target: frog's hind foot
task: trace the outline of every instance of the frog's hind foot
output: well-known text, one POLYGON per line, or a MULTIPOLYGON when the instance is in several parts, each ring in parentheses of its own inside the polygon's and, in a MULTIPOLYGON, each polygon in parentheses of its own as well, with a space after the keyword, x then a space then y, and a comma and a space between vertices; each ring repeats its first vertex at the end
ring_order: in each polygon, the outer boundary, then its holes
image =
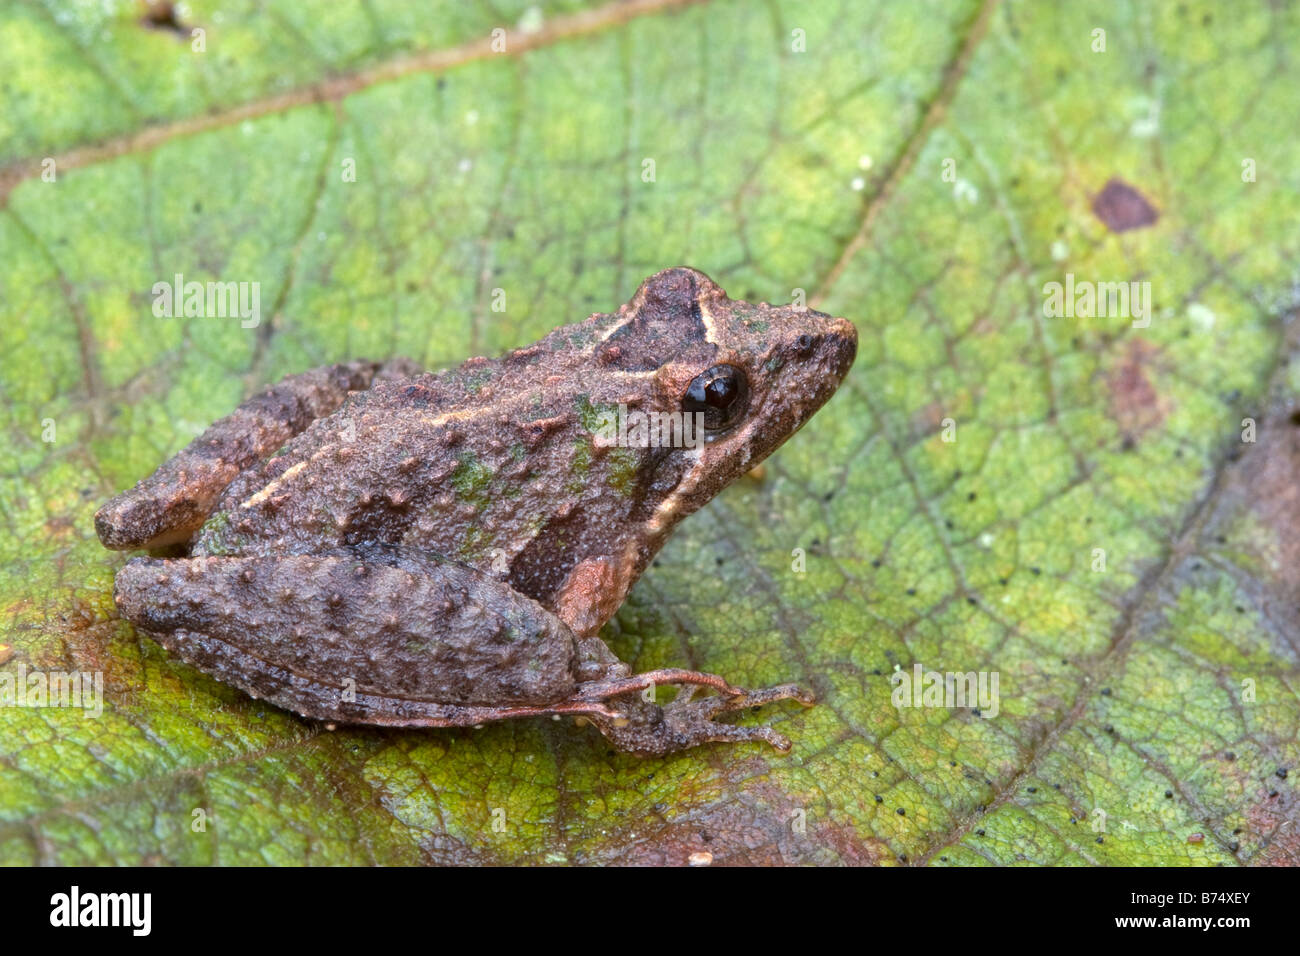
POLYGON ((783 754, 791 749, 790 740, 769 726, 750 727, 713 720, 720 715, 790 699, 810 707, 816 700, 811 692, 793 683, 756 690, 748 690, 733 685, 716 675, 676 669, 662 669, 628 677, 593 682, 579 686, 579 698, 586 701, 607 700, 620 711, 620 718, 592 717, 592 721, 619 749, 645 755, 664 755, 711 742, 732 742, 765 741, 783 754), (681 688, 674 701, 662 706, 641 697, 638 692, 660 684, 676 684, 681 688), (702 688, 714 689, 718 695, 695 699, 695 693, 702 688))

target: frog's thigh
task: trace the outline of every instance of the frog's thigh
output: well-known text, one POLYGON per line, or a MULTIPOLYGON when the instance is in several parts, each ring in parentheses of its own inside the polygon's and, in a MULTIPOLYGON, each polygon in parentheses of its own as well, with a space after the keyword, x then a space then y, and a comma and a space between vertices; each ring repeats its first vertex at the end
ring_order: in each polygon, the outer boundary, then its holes
POLYGON ((205 432, 134 487, 110 500, 95 515, 96 530, 104 546, 116 549, 156 547, 188 539, 201 526, 224 489, 239 472, 266 457, 317 419, 338 409, 350 391, 365 389, 379 379, 416 374, 415 364, 400 360, 385 364, 363 361, 326 366, 288 377, 240 405, 232 414, 215 422, 205 432))
POLYGON ((335 551, 320 556, 215 557, 169 560, 141 558, 131 561, 117 575, 114 596, 123 616, 190 664, 257 697, 315 719, 400 726, 470 725, 500 718, 545 713, 606 713, 604 703, 574 699, 579 651, 576 637, 561 621, 532 600, 481 574, 413 551, 335 551))

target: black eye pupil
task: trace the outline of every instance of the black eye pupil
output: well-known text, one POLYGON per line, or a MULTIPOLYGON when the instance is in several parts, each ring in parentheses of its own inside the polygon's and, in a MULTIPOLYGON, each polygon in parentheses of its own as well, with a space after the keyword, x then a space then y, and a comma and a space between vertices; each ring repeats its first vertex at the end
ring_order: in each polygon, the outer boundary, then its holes
POLYGON ((708 369, 696 377, 691 383, 682 399, 682 410, 689 413, 703 413, 705 430, 718 433, 739 421, 747 406, 748 389, 746 376, 742 369, 729 365, 717 365, 708 369))
POLYGON ((811 336, 805 334, 801 334, 796 341, 796 348, 799 354, 805 357, 811 352, 813 343, 811 336))
POLYGON ((731 378, 716 378, 705 387, 705 400, 707 404, 715 408, 724 409, 735 400, 738 391, 731 378))

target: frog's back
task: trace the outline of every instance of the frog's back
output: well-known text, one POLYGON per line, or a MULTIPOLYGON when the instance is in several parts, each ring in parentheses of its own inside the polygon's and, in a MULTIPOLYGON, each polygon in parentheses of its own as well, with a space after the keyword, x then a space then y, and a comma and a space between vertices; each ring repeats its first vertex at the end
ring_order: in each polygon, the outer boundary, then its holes
POLYGON ((503 578, 513 569, 526 593, 544 601, 582 552, 615 553, 629 514, 635 514, 643 494, 638 477, 649 461, 671 453, 665 449, 600 448, 591 439, 597 402, 615 397, 637 402, 641 379, 633 377, 618 394, 599 394, 611 381, 582 375, 583 355, 617 316, 602 315, 556 330, 539 342, 496 359, 475 358, 453 369, 380 384, 351 396, 336 412, 313 423, 275 455, 236 477, 194 542, 193 554, 316 553, 326 548, 365 545, 406 546, 442 555, 503 578), (543 547, 538 538, 559 539, 567 558, 558 563, 552 546, 543 547))

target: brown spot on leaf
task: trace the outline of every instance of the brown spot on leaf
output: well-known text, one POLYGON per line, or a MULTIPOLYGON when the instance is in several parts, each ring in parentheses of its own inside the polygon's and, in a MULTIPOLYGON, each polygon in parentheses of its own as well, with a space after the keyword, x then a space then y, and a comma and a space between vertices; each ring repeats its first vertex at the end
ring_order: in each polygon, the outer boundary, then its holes
POLYGON ((1249 861, 1252 865, 1265 866, 1300 866, 1300 803, 1291 791, 1269 791, 1262 795, 1262 799, 1247 808, 1245 814, 1248 831, 1259 836, 1260 849, 1249 861))
POLYGON ((928 435, 938 431, 948 413, 944 405, 936 401, 923 406, 914 413, 912 417, 913 431, 919 436, 928 435))
POLYGON ((892 855, 885 843, 872 839, 866 839, 848 822, 823 822, 816 825, 813 830, 812 840, 823 843, 833 851, 837 862, 843 865, 862 866, 877 866, 881 859, 892 855))
POLYGON ((1210 530, 1222 535, 1236 548, 1248 548, 1271 573, 1258 579, 1267 586, 1258 597, 1269 621, 1276 621, 1292 633, 1286 648, 1293 654, 1300 648, 1295 642, 1294 633, 1300 626, 1300 430, 1292 422, 1295 413, 1292 405, 1283 403, 1261 416, 1255 443, 1242 446, 1248 451, 1234 467, 1221 509, 1222 515, 1216 515, 1210 530), (1232 517, 1243 510, 1249 511, 1254 529, 1262 529, 1263 539, 1233 524, 1232 517))
POLYGON ((1149 376, 1149 371, 1158 352, 1157 347, 1142 338, 1130 341, 1124 354, 1107 375, 1107 387, 1110 395, 1109 412, 1120 428, 1126 447, 1130 447, 1145 434, 1163 423, 1170 409, 1169 401, 1158 394, 1149 376))
POLYGON ((49 518, 45 523, 45 527, 50 540, 66 540, 70 538, 75 528, 75 524, 72 518, 66 515, 57 515, 49 518))
POLYGON ((884 845, 857 831, 850 823, 827 821, 825 808, 818 803, 805 808, 806 833, 796 824, 796 811, 805 809, 804 802, 778 785, 755 777, 766 769, 760 760, 741 762, 729 768, 727 776, 684 785, 681 804, 677 804, 660 819, 625 826, 600 854, 584 862, 684 866, 697 854, 709 854, 711 866, 844 865, 873 865, 891 854, 884 845))
POLYGON ((189 28, 180 21, 175 4, 169 0, 141 0, 142 14, 141 24, 150 29, 173 32, 180 36, 189 36, 189 28))
POLYGON ((1136 188, 1116 178, 1111 178, 1092 200, 1092 210, 1111 232, 1119 233, 1152 225, 1158 220, 1158 212, 1136 188))

